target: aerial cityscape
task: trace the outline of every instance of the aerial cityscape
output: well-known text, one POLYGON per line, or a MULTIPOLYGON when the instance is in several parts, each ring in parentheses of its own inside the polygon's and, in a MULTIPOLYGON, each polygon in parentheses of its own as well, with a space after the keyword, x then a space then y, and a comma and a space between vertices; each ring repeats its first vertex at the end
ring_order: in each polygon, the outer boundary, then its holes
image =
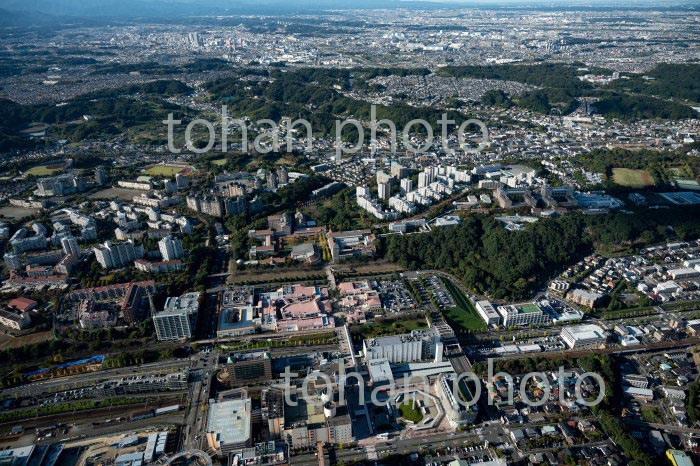
POLYGON ((696 1, 563 1, 257 0, 2 0, 0 14, 0 466, 279 466, 539 466, 700 466, 700 4, 696 1))

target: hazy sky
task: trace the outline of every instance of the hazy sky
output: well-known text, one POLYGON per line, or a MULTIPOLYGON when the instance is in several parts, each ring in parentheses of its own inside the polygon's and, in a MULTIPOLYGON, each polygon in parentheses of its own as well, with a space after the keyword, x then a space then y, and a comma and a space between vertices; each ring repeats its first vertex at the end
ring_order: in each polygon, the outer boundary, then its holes
MULTIPOLYGON (((668 8, 672 5, 700 6, 700 0, 672 0, 668 1, 650 0, 463 0, 0 0, 0 10, 12 11, 14 16, 28 11, 36 15, 31 19, 38 22, 42 17, 60 16, 94 18, 119 18, 158 17, 166 19, 170 17, 250 14, 281 15, 297 13, 310 13, 334 9, 419 8, 431 9, 438 8, 446 8, 491 7, 495 8, 524 7, 555 9, 620 7, 625 8, 644 8, 657 7, 668 8)), ((23 20, 30 20, 26 15, 23 20)))

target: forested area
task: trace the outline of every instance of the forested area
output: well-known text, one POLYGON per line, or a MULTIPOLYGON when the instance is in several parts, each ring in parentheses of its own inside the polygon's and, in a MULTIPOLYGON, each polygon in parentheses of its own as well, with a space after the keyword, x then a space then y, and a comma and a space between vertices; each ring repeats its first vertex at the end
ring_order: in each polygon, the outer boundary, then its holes
POLYGON ((163 65, 156 62, 151 62, 127 64, 102 64, 96 67, 92 74, 105 74, 126 73, 137 72, 142 74, 155 75, 162 75, 211 71, 232 70, 233 66, 230 62, 216 58, 208 58, 195 60, 193 62, 182 65, 163 65))
POLYGON ((629 79, 622 79, 614 82, 608 87, 635 93, 666 98, 676 98, 686 100, 691 102, 700 103, 700 68, 700 64, 680 64, 662 63, 643 75, 628 75, 629 79))
POLYGON ((448 66, 437 71, 437 75, 483 79, 509 80, 540 87, 519 96, 504 96, 502 92, 492 91, 484 96, 482 104, 506 107, 514 104, 522 108, 539 113, 551 113, 555 108, 563 115, 573 112, 578 106, 577 97, 600 97, 594 105, 598 113, 608 117, 626 119, 682 119, 695 117, 696 113, 690 106, 665 99, 680 98, 700 103, 700 85, 695 78, 700 70, 700 65, 683 65, 665 64, 659 65, 644 78, 640 75, 633 75, 628 79, 619 79, 602 90, 578 78, 586 74, 612 74, 609 70, 587 68, 582 64, 541 63, 533 65, 448 66))
POLYGON ((335 194, 331 199, 326 202, 322 202, 310 209, 304 209, 309 216, 317 221, 319 225, 325 225, 335 231, 340 230, 349 230, 367 227, 373 222, 373 217, 364 210, 357 206, 354 186, 343 190, 335 194))
POLYGON ((0 150, 21 147, 29 147, 37 143, 18 134, 18 130, 34 123, 41 123, 56 125, 53 130, 56 136, 76 142, 89 138, 120 134, 126 129, 141 125, 160 123, 172 111, 181 117, 188 114, 188 109, 163 101, 162 96, 185 95, 193 92, 190 87, 176 80, 163 80, 140 84, 136 84, 116 89, 97 91, 71 99, 66 105, 21 105, 8 100, 0 100, 0 150), (92 118, 88 121, 83 121, 84 114, 92 118), (127 96, 140 95, 139 100, 127 96))
POLYGON ((251 243, 251 239, 248 235, 249 229, 258 229, 267 227, 266 217, 274 213, 283 211, 294 212, 299 202, 309 199, 313 190, 318 189, 331 181, 327 178, 318 175, 314 175, 297 181, 281 188, 275 192, 266 192, 261 195, 265 206, 262 211, 252 214, 247 213, 240 215, 227 216, 225 222, 228 229, 235 233, 232 238, 232 248, 235 257, 247 257, 251 243))
MULTIPOLYGON (((225 79, 206 83, 205 88, 213 102, 219 102, 227 105, 229 114, 235 118, 247 117, 253 120, 268 119, 279 121, 283 115, 293 118, 304 118, 310 122, 315 133, 322 136, 335 134, 335 119, 350 117, 361 120, 369 121, 371 117, 371 105, 367 102, 347 97, 336 90, 333 86, 338 86, 343 89, 358 89, 368 85, 366 77, 384 75, 393 71, 384 69, 358 70, 341 70, 301 69, 287 72, 276 70, 271 71, 272 82, 265 80, 256 82, 225 79)), ((381 105, 376 106, 376 120, 388 119, 394 122, 399 132, 406 123, 414 119, 422 119, 431 123, 437 132, 438 128, 437 123, 443 111, 427 107, 414 107, 403 104, 389 106, 381 105)), ((355 140, 357 136, 355 128, 349 125, 345 130, 343 136, 346 140, 355 140)), ((457 120, 461 119, 457 113, 448 111, 448 118, 457 120)), ((426 70, 416 69, 409 72, 413 74, 423 74, 426 70)), ((418 125, 413 128, 416 132, 425 130, 418 125)))
POLYGON ((590 171, 605 174, 608 179, 612 179, 614 168, 620 168, 639 169, 648 171, 655 181, 657 186, 668 187, 673 185, 673 181, 669 176, 669 169, 673 169, 681 176, 689 178, 700 178, 700 158, 688 156, 684 150, 672 151, 658 151, 646 149, 632 150, 618 148, 610 149, 595 149, 587 153, 581 154, 576 158, 576 162, 590 171))
POLYGON ((543 220, 526 226, 525 231, 510 231, 491 216, 468 215, 459 226, 437 228, 426 234, 412 235, 392 235, 385 239, 384 249, 387 259, 409 269, 440 269, 456 275, 470 289, 479 294, 485 294, 497 299, 524 299, 563 269, 598 248, 613 252, 631 252, 642 247, 664 241, 674 232, 680 240, 700 237, 700 207, 682 207, 656 211, 652 217, 646 210, 636 213, 614 213, 603 216, 587 216, 580 213, 571 213, 555 219, 543 220))
POLYGON ((687 411, 688 419, 691 425, 693 425, 700 420, 700 382, 696 381, 688 384, 688 395, 686 399, 686 407, 687 411))
POLYGON ((642 95, 619 94, 605 95, 598 101, 593 104, 597 112, 604 116, 625 119, 652 119, 656 118, 678 120, 676 119, 694 118, 696 113, 690 106, 670 101, 642 95))
POLYGON ((581 71, 577 69, 586 65, 583 64, 543 63, 532 65, 514 65, 510 64, 498 65, 447 66, 439 69, 437 74, 441 76, 448 76, 486 79, 509 80, 540 87, 566 89, 582 92, 594 88, 591 84, 581 81, 577 77, 588 73, 585 71, 581 71))
POLYGON ((592 248, 590 240, 585 233, 586 221, 582 215, 575 214, 529 225, 525 231, 513 232, 506 230, 495 218, 469 215, 460 226, 437 228, 426 234, 387 237, 385 248, 387 258, 409 269, 441 269, 454 274, 460 278, 467 287, 481 294, 488 294, 496 298, 522 298, 565 265, 590 252, 592 248))

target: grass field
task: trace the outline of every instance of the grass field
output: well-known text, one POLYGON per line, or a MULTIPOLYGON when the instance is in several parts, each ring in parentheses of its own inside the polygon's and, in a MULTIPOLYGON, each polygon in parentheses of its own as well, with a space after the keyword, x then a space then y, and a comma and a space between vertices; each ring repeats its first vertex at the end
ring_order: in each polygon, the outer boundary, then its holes
POLYGON ((145 170, 145 174, 152 176, 160 176, 171 177, 185 170, 185 168, 181 167, 165 165, 154 165, 145 170))
POLYGON ((26 171, 26 175, 39 176, 50 176, 57 173, 63 171, 62 166, 50 165, 41 165, 33 167, 26 171))
POLYGON ((408 401, 399 406, 399 409, 403 418, 414 423, 419 423, 423 418, 423 417, 417 405, 414 409, 412 401, 408 401))
POLYGON ((213 160, 210 162, 214 165, 219 166, 223 166, 226 164, 227 160, 225 158, 223 159, 219 159, 213 160))
POLYGON ((613 168, 613 181, 620 186, 635 188, 641 188, 655 185, 655 181, 648 171, 644 170, 621 168, 613 168))
MULTIPOLYGON (((466 296, 450 280, 442 280, 447 290, 453 298, 457 306, 453 308, 449 308, 445 310, 445 316, 449 323, 454 324, 464 330, 481 331, 487 330, 485 323, 481 318, 472 304, 466 296)), ((456 328, 453 330, 457 331, 460 329, 456 328)))
POLYGON ((650 406, 641 408, 641 413, 643 418, 645 422, 652 423, 656 423, 661 421, 662 419, 659 413, 658 407, 650 406))
POLYGON ((425 319, 405 319, 403 320, 395 320, 380 322, 375 322, 351 327, 351 332, 359 339, 369 339, 378 337, 408 333, 413 330, 429 328, 425 319))

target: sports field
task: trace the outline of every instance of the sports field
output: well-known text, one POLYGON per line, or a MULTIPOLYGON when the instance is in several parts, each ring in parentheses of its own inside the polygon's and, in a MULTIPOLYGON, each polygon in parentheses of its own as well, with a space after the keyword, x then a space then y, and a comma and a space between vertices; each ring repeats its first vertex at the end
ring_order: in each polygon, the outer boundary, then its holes
POLYGON ((159 165, 154 165, 148 168, 143 172, 150 176, 160 176, 171 177, 186 170, 186 168, 181 166, 159 165))
POLYGON ((620 186, 635 188, 641 188, 655 185, 655 181, 648 171, 636 169, 618 168, 613 168, 613 181, 620 186))
POLYGON ((35 166, 26 171, 26 175, 39 176, 49 176, 63 171, 63 164, 59 165, 43 165, 35 166))

